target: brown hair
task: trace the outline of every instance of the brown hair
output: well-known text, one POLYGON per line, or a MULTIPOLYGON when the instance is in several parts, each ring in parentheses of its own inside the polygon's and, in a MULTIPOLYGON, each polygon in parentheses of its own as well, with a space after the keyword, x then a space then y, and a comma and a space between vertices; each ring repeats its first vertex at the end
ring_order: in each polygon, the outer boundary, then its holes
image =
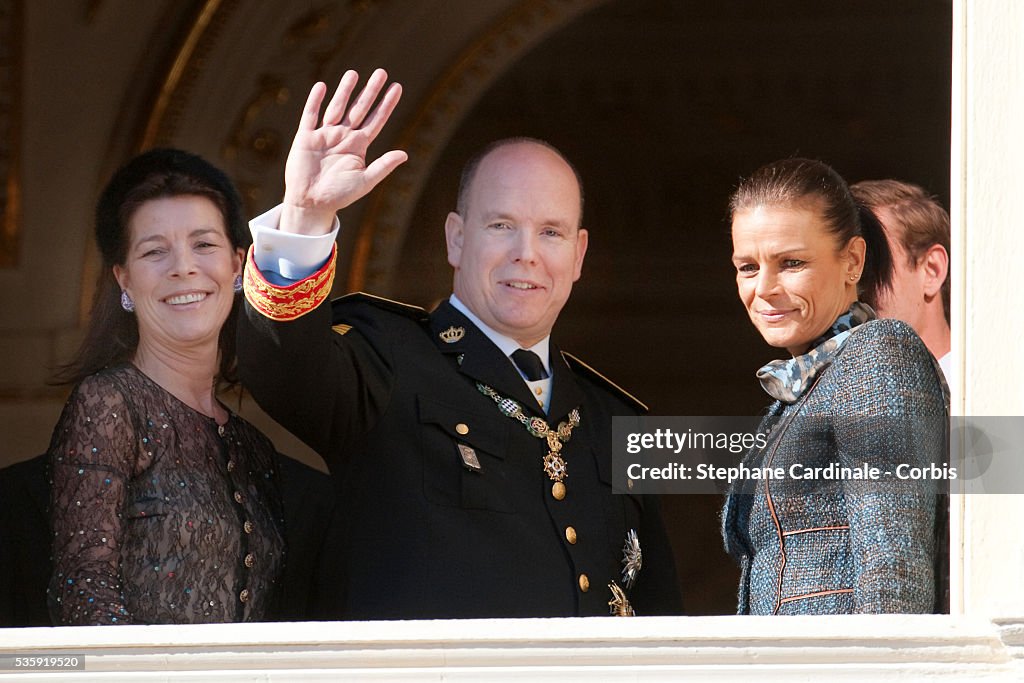
MULTIPOLYGON (((130 237, 129 223, 136 210, 147 201, 160 198, 182 196, 201 196, 213 202, 224 216, 226 232, 233 248, 245 248, 249 242, 249 235, 242 217, 241 201, 232 183, 224 173, 198 156, 176 149, 154 149, 137 156, 115 173, 101 194, 96 211, 95 236, 103 261, 97 284, 85 337, 73 360, 57 369, 52 381, 57 384, 73 384, 108 366, 129 361, 135 353, 139 340, 136 316, 122 309, 120 302, 120 289, 112 273, 113 265, 125 265, 130 237)), ((238 297, 219 335, 219 379, 226 382, 235 382, 235 325, 240 305, 238 297)))
POLYGON ((821 210, 825 227, 835 239, 837 248, 843 248, 853 237, 861 236, 866 242, 865 264, 858 286, 859 299, 875 307, 880 293, 891 286, 893 268, 891 254, 883 229, 871 210, 855 201, 846 182, 834 169, 820 161, 801 158, 790 158, 765 164, 741 182, 730 198, 730 217, 740 210, 763 206, 811 207, 821 210))
MULTIPOLYGON (((891 225, 885 226, 908 254, 908 265, 912 268, 917 268, 932 245, 940 245, 950 254, 950 217, 936 197, 928 193, 920 186, 895 180, 869 180, 853 184, 850 189, 856 199, 877 211, 884 209, 890 212, 894 220, 891 225)), ((948 268, 941 292, 945 318, 949 322, 950 300, 950 278, 948 268)))

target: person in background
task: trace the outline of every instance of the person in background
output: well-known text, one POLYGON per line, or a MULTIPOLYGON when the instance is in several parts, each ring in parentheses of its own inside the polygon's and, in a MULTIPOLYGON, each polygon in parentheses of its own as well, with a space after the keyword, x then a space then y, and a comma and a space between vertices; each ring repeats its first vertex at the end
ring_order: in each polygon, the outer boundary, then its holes
POLYGON ((356 73, 347 71, 318 122, 327 87, 318 82, 310 92, 287 163, 284 204, 253 220, 254 246, 245 277, 247 307, 239 328, 240 371, 245 384, 269 414, 319 452, 330 465, 342 510, 336 536, 336 619, 462 618, 661 614, 681 611, 673 562, 655 500, 611 493, 611 416, 640 414, 645 406, 555 345, 553 327, 582 269, 589 234, 582 226, 582 189, 576 172, 560 152, 542 141, 519 138, 495 142, 466 165, 456 205, 444 224, 449 263, 454 270, 453 293, 432 312, 359 293, 328 303, 335 266, 338 211, 365 195, 407 157, 394 150, 369 163, 366 154, 396 105, 401 88, 378 69, 355 98, 356 73))
MULTIPOLYGON (((878 314, 882 317, 899 319, 911 325, 936 359, 947 382, 951 380, 952 367, 950 321, 950 275, 949 271, 950 225, 949 215, 936 198, 917 185, 889 179, 863 181, 850 186, 854 199, 872 210, 883 226, 894 258, 894 275, 891 289, 882 292, 878 302, 878 314)), ((936 575, 939 612, 949 612, 949 580, 948 495, 942 495, 939 499, 937 526, 939 530, 936 575)))
POLYGON ((900 319, 912 326, 938 361, 946 379, 950 379, 951 366, 949 313, 950 309, 949 257, 950 243, 950 216, 935 198, 919 186, 896 180, 863 180, 851 186, 852 194, 857 201, 867 206, 875 213, 885 230, 894 257, 894 275, 891 290, 883 293, 878 302, 877 312, 880 317, 900 319))
POLYGON ((749 452, 744 461, 750 468, 782 468, 789 479, 735 482, 722 512, 725 547, 741 566, 738 613, 754 614, 927 613, 935 609, 936 499, 929 487, 885 477, 858 479, 852 472, 872 467, 891 474, 900 465, 943 463, 945 450, 943 423, 948 405, 937 367, 921 339, 902 321, 877 319, 872 308, 892 280, 891 257, 883 231, 871 211, 855 203, 844 180, 829 165, 797 157, 767 164, 742 181, 731 199, 733 259, 740 298, 752 322, 769 345, 786 350, 792 358, 770 362, 756 373, 763 387, 774 400, 761 429, 771 428, 767 446, 749 452), (799 480, 793 474, 830 468, 846 468, 847 475, 799 480))
POLYGON ((154 149, 139 155, 115 173, 98 201, 95 230, 104 265, 86 335, 76 358, 59 378, 75 385, 53 432, 48 451, 51 475, 52 574, 48 591, 51 616, 57 625, 256 621, 274 613, 284 561, 283 513, 273 445, 263 434, 223 405, 216 396, 218 383, 234 380, 235 328, 247 236, 238 195, 226 175, 203 159, 176 149, 154 149))

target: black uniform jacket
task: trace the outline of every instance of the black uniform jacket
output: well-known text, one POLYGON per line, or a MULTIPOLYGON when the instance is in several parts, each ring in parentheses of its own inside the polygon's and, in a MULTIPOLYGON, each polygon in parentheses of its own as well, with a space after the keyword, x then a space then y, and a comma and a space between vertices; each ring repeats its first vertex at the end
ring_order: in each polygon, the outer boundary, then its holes
POLYGON ((330 617, 343 619, 458 618, 608 615, 611 580, 623 586, 621 574, 627 531, 636 530, 643 554, 642 569, 629 596, 638 615, 679 613, 680 604, 674 566, 655 500, 611 493, 611 416, 637 414, 644 406, 552 346, 552 385, 551 411, 546 417, 509 359, 480 330, 446 301, 429 316, 425 310, 354 293, 290 322, 273 322, 247 304, 238 335, 241 377, 263 409, 319 452, 331 468, 339 499, 332 534, 327 579, 337 590, 322 599, 330 617), (493 400, 478 390, 481 381, 556 427, 578 406, 582 420, 561 452, 567 461, 566 496, 556 501, 542 462, 549 449, 518 421, 503 414, 493 400), (465 465, 465 446, 473 449, 480 469, 465 465))

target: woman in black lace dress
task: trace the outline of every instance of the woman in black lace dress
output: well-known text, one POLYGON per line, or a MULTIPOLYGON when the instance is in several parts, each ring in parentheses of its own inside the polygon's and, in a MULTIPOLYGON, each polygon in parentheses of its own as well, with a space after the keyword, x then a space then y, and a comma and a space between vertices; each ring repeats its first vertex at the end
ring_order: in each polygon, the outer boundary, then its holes
POLYGON ((261 620, 274 608, 283 561, 282 512, 272 444, 258 430, 225 408, 215 397, 218 381, 231 381, 234 362, 234 326, 247 233, 236 191, 223 173, 200 158, 177 150, 154 150, 138 156, 115 174, 100 198, 96 216, 96 235, 104 266, 85 342, 60 379, 76 384, 52 436, 49 452, 52 480, 53 572, 48 590, 51 615, 57 624, 189 623, 261 620))

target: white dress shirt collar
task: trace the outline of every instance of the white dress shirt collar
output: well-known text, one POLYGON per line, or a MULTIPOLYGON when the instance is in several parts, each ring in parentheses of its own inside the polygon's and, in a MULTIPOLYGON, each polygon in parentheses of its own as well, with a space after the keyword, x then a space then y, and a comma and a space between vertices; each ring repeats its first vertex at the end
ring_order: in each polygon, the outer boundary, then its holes
MULTIPOLYGON (((518 342, 494 330, 484 323, 461 302, 456 295, 452 294, 449 299, 450 303, 477 327, 511 360, 511 354, 522 347, 518 342)), ((537 354, 541 360, 546 371, 551 377, 550 352, 550 334, 528 349, 537 354)))

